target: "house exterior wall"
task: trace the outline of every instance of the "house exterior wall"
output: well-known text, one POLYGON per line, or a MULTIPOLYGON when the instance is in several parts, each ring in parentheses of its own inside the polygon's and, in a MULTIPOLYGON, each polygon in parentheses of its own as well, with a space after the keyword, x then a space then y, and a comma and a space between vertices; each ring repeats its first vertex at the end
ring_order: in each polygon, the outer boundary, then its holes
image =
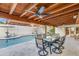
MULTIPOLYGON (((17 35, 32 35, 34 30, 34 27, 24 26, 15 26, 12 28, 8 28, 9 34, 10 35, 12 36, 17 35)), ((0 27, 0 38, 3 38, 7 36, 6 31, 7 33, 7 27, 0 27)))
POLYGON ((0 38, 2 38, 6 36, 6 32, 5 34, 6 30, 7 29, 0 27, 0 38))
POLYGON ((61 35, 59 36, 64 36, 65 34, 65 28, 61 27, 55 27, 55 33, 61 35))
POLYGON ((32 35, 33 31, 34 31, 34 27, 24 26, 17 26, 15 31, 17 35, 32 35))

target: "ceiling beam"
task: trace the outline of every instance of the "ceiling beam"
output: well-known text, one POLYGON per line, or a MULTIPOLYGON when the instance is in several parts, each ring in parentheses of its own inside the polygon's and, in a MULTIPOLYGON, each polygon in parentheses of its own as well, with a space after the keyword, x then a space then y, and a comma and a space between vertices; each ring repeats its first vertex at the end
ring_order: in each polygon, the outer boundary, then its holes
POLYGON ((24 23, 26 24, 22 23, 20 23, 12 22, 7 23, 11 25, 16 25, 27 26, 32 26, 30 24, 24 23))
POLYGON ((20 17, 24 16, 27 12, 32 10, 38 3, 35 4, 28 8, 30 9, 26 10, 25 11, 25 12, 20 15, 20 17))
POLYGON ((27 18, 30 19, 37 16, 33 15, 32 15, 29 17, 27 18))
MULTIPOLYGON (((27 19, 25 18, 20 18, 19 16, 11 15, 8 14, 3 12, 0 12, 0 17, 4 18, 13 19, 14 20, 24 22, 22 21, 27 21, 27 19)), ((29 21, 28 20, 28 22, 29 22, 29 21)))
POLYGON ((49 6, 49 7, 45 9, 45 12, 50 11, 52 9, 53 9, 61 3, 56 3, 49 6))
POLYGON ((12 22, 17 24, 18 23, 23 24, 27 24, 25 25, 30 24, 28 22, 24 22, 16 20, 12 20, 14 19, 10 20, 9 19, 9 24, 11 22, 12 24, 12 22))
POLYGON ((16 8, 17 4, 18 3, 13 3, 13 4, 9 13, 10 14, 12 14, 16 8))
POLYGON ((43 25, 45 23, 38 22, 40 21, 28 20, 28 19, 24 17, 20 18, 19 16, 11 15, 7 14, 9 13, 0 12, 0 17, 5 18, 11 19, 22 22, 27 22, 25 23, 29 22, 29 23, 42 24, 43 25))

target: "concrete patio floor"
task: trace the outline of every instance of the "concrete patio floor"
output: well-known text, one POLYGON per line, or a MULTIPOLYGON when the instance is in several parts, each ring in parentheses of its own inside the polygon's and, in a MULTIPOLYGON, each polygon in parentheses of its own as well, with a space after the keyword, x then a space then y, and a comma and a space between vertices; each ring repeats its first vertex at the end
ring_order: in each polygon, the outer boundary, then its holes
MULTIPOLYGON (((39 50, 37 49, 34 41, 33 39, 32 41, 26 42, 19 44, 7 47, 8 48, 4 48, 0 49, 0 56, 39 56, 37 51, 39 50)), ((51 55, 49 54, 48 56, 79 56, 79 40, 75 40, 75 39, 70 37, 66 37, 66 40, 64 45, 65 47, 65 49, 64 49, 62 54, 58 54, 52 53, 51 55)))

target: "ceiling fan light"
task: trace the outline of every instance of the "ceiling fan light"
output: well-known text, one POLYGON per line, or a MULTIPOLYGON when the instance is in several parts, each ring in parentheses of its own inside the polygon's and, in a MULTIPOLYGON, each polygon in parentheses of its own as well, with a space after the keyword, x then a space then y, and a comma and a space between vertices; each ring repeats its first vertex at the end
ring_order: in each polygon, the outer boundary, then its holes
POLYGON ((73 18, 73 19, 77 19, 78 15, 74 15, 73 18))
POLYGON ((39 18, 42 18, 42 16, 39 16, 39 18))

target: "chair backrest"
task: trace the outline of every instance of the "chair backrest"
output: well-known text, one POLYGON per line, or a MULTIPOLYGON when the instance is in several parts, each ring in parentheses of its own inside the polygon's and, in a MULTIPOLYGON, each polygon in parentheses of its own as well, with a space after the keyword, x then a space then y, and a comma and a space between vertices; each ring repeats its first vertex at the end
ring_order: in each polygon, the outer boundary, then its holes
POLYGON ((53 42, 58 42, 60 38, 61 37, 57 37, 53 42))
POLYGON ((60 37, 62 38, 59 40, 64 41, 65 41, 65 36, 62 36, 64 37, 60 37))
POLYGON ((43 46, 43 38, 41 34, 40 34, 35 37, 36 45, 39 49, 39 47, 42 48, 43 46))
POLYGON ((63 44, 65 41, 65 36, 64 36, 60 38, 60 41, 62 45, 63 45, 63 44))

